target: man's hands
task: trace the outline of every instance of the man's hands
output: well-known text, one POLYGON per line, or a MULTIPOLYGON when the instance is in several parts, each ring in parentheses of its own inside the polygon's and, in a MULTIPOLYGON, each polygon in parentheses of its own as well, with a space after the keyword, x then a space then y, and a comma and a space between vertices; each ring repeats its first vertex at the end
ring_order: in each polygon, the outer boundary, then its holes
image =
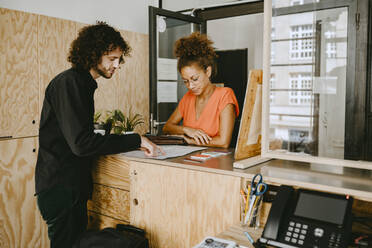
POLYGON ((204 132, 203 130, 190 128, 188 127, 184 127, 184 132, 186 136, 185 139, 188 144, 206 145, 209 144, 212 139, 209 135, 204 132))
POLYGON ((144 150, 146 156, 157 157, 155 156, 161 155, 165 155, 165 154, 164 150, 160 147, 153 143, 148 139, 146 137, 140 136, 141 138, 141 150, 144 150))

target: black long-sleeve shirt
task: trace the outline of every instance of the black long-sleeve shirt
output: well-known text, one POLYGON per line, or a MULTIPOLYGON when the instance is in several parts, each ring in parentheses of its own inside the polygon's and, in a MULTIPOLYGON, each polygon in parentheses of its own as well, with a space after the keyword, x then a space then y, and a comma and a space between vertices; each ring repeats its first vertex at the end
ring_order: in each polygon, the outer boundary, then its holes
POLYGON ((88 197, 92 191, 91 168, 92 159, 96 155, 101 155, 118 153, 138 148, 141 141, 139 134, 125 135, 119 135, 107 134, 103 136, 99 134, 95 134, 93 125, 94 107, 94 93, 97 87, 97 83, 88 71, 79 70, 71 68, 59 74, 51 81, 46 90, 41 116, 39 134, 39 148, 35 174, 35 182, 36 194, 48 189, 56 185, 74 189, 88 197))

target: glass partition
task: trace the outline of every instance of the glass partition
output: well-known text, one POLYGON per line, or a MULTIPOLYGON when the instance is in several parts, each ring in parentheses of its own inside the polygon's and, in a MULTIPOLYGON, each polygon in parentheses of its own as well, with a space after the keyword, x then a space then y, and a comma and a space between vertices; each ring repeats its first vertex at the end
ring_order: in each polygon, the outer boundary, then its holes
POLYGON ((270 141, 279 140, 282 145, 276 148, 287 152, 302 153, 306 155, 311 155, 344 159, 345 105, 346 72, 347 60, 347 23, 348 9, 344 7, 293 14, 276 15, 274 7, 272 22, 270 93, 270 141))
MULTIPOLYGON (((265 131, 263 155, 269 157, 301 161, 324 163, 355 167, 372 168, 371 164, 366 162, 345 161, 348 149, 352 146, 352 142, 347 139, 349 131, 359 128, 350 124, 355 116, 354 109, 349 106, 355 102, 353 90, 359 82, 355 82, 357 54, 356 47, 356 40, 358 25, 355 20, 357 0, 344 1, 326 0, 272 0, 271 5, 271 35, 270 52, 266 51, 266 71, 264 65, 264 78, 266 85, 265 102, 270 106, 264 106, 264 112, 265 116, 263 124, 265 131)), ((269 38, 270 30, 266 30, 265 36, 269 38)), ((265 12, 269 5, 265 2, 265 12)), ((265 28, 270 29, 270 25, 265 28)))
POLYGON ((158 46, 157 69, 157 118, 159 125, 157 132, 161 135, 161 129, 176 108, 178 103, 187 91, 187 89, 179 75, 177 68, 177 60, 173 53, 174 43, 180 38, 186 36, 195 31, 201 31, 201 26, 187 21, 165 16, 158 16, 158 46))
POLYGON ((175 41, 182 37, 190 34, 195 31, 199 31, 205 34, 205 21, 200 18, 194 17, 171 11, 150 6, 149 9, 149 34, 150 56, 150 134, 161 134, 162 128, 176 107, 178 102, 187 91, 178 73, 177 66, 177 60, 173 54, 173 49, 175 41))

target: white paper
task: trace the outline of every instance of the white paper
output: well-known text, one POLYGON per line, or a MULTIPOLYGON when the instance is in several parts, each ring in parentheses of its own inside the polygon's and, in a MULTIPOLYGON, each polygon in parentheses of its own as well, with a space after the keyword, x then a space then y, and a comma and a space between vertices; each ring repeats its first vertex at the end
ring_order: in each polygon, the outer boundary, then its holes
POLYGON ((157 101, 158 103, 162 102, 169 103, 176 103, 177 101, 177 82, 158 82, 157 85, 157 101))
POLYGON ((206 149, 208 148, 204 147, 188 146, 176 145, 160 145, 158 146, 162 147, 166 154, 164 155, 159 156, 155 157, 149 157, 145 155, 144 151, 138 150, 122 153, 120 154, 122 155, 130 157, 143 158, 160 159, 165 159, 175 157, 183 156, 190 153, 201 150, 206 149))
POLYGON ((157 76, 158 80, 177 80, 177 59, 158 58, 157 63, 157 76))

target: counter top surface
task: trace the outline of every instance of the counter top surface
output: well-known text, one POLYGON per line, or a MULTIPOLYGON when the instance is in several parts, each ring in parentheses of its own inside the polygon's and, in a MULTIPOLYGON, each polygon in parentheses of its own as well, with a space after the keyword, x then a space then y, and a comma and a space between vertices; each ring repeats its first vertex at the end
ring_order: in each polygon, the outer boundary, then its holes
MULTIPOLYGON (((372 170, 360 169, 318 164, 313 164, 302 162, 282 160, 275 159, 252 166, 246 169, 241 169, 233 168, 234 159, 233 150, 223 149, 230 152, 229 154, 209 159, 200 163, 188 161, 184 159, 190 157, 190 154, 184 156, 162 160, 147 158, 136 158, 123 156, 122 154, 112 155, 110 156, 117 156, 127 161, 135 161, 175 167, 234 176, 245 178, 249 181, 256 173, 261 173, 266 183, 277 185, 285 184, 297 187, 305 188, 341 194, 348 194, 363 200, 372 201, 372 170)), ((203 151, 214 151, 217 149, 209 148, 203 151)), ((200 154, 202 151, 198 151, 191 154, 200 154)))
POLYGON ((228 228, 228 229, 221 233, 215 236, 218 238, 235 241, 239 246, 240 247, 245 247, 254 248, 254 246, 250 243, 248 239, 244 234, 244 232, 248 232, 254 241, 256 241, 260 238, 263 231, 263 228, 254 229, 254 228, 243 227, 239 224, 237 224, 228 228))

